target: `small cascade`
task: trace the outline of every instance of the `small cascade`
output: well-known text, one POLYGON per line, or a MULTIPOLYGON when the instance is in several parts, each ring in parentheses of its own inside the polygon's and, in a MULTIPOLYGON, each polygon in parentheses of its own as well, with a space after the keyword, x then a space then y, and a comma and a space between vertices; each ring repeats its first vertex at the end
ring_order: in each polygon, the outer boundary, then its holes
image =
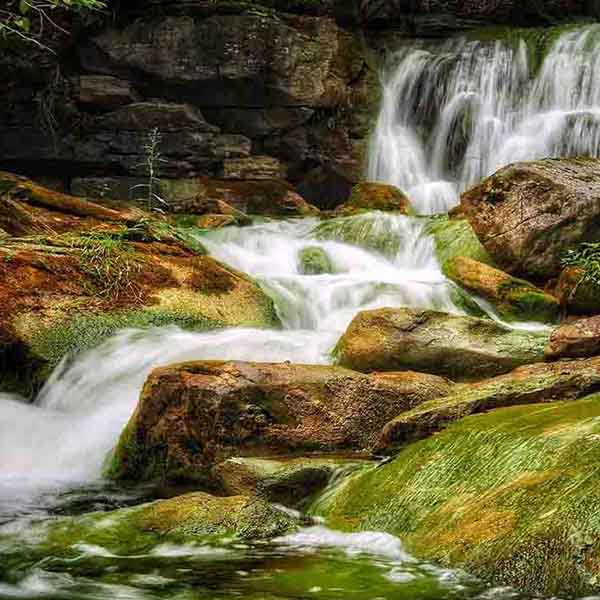
POLYGON ((578 155, 600 156, 600 57, 593 49, 600 39, 600 25, 557 32, 550 29, 542 39, 534 37, 540 32, 508 33, 506 41, 482 41, 466 38, 457 38, 441 44, 421 43, 405 47, 393 56, 384 74, 382 107, 371 145, 367 178, 396 185, 408 194, 418 212, 425 214, 445 212, 457 203, 459 193, 506 164, 521 160, 578 155), (540 46, 548 47, 545 56, 539 58, 540 46))

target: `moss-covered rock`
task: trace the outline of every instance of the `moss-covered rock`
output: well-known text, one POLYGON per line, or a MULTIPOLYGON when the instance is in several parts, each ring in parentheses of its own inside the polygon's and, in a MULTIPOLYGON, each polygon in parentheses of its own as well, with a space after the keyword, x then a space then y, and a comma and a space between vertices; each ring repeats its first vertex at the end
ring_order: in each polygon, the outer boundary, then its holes
POLYGON ((228 495, 257 495, 270 501, 293 507, 298 507, 327 486, 334 476, 349 473, 365 465, 370 465, 370 461, 359 461, 355 459, 316 457, 308 457, 295 458, 261 458, 235 457, 216 465, 213 471, 221 489, 228 495))
POLYGON ((333 272, 333 267, 328 255, 323 248, 316 246, 311 246, 302 249, 299 253, 298 260, 298 268, 301 273, 307 275, 317 275, 331 273, 333 272))
POLYGON ((565 361, 550 364, 544 363, 524 366, 502 376, 476 383, 456 386, 447 397, 426 402, 398 416, 384 427, 378 446, 378 451, 387 453, 394 452, 400 447, 408 442, 426 437, 446 428, 449 424, 471 414, 484 412, 503 407, 559 400, 573 400, 588 395, 597 389, 600 384, 600 357, 585 360, 565 361))
POLYGON ((443 272, 450 279, 468 290, 485 298, 493 304, 502 318, 510 321, 515 320, 529 321, 552 322, 556 320, 560 311, 559 301, 554 297, 526 281, 512 277, 504 272, 467 257, 457 256, 447 260, 443 266, 443 272))
POLYGON ((556 293, 561 303, 570 313, 587 315, 600 313, 600 286, 593 281, 586 277, 586 270, 582 267, 572 266, 564 269, 561 273, 557 284, 556 293))
POLYGON ((428 218, 425 227, 425 232, 432 236, 434 240, 436 255, 441 265, 450 259, 459 256, 464 256, 488 265, 493 265, 493 261, 477 237, 467 219, 450 219, 444 215, 428 218))
POLYGON ((600 446, 597 439, 600 434, 600 397, 596 395, 577 401, 506 408, 463 419, 436 436, 408 446, 392 462, 350 478, 315 507, 315 511, 326 516, 329 526, 351 530, 383 530, 401 537, 409 550, 420 557, 455 567, 461 567, 498 585, 509 585, 521 590, 547 596, 578 597, 597 593, 600 588, 600 526, 596 512, 600 501, 600 446))
POLYGON ((219 482, 211 468, 232 456, 267 457, 311 452, 328 453, 350 452, 355 454, 371 448, 384 424, 401 412, 426 400, 442 396, 450 391, 451 383, 439 377, 414 373, 366 375, 331 366, 209 361, 168 366, 154 370, 146 381, 137 407, 107 462, 106 474, 112 478, 139 480, 158 478, 173 480, 192 480, 215 486, 219 482))
POLYGON ((350 216, 364 212, 375 211, 396 212, 407 215, 413 213, 409 200, 403 192, 394 186, 380 183, 370 182, 363 182, 356 185, 352 190, 349 199, 335 210, 336 216, 350 216))
POLYGON ((338 343, 335 352, 337 364, 362 372, 412 370, 437 374, 460 380, 487 377, 507 372, 521 365, 539 362, 544 359, 544 348, 550 332, 535 332, 511 329, 493 321, 426 310, 422 311, 404 308, 387 308, 361 312, 354 319, 338 343))

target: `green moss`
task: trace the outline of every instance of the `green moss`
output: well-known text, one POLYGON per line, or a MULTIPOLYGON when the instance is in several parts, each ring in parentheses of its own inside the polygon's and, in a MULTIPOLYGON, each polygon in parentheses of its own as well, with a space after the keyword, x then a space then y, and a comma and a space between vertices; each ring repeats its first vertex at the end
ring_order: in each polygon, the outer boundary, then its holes
POLYGON ((493 266, 493 260, 482 245, 467 220, 459 219, 450 219, 444 215, 428 218, 425 227, 425 232, 433 237, 438 260, 441 265, 445 265, 449 259, 458 256, 464 256, 478 261, 493 266))
POLYGON ((402 537, 409 549, 421 557, 448 565, 461 566, 500 585, 512 585, 526 592, 577 597, 596 592, 598 587, 600 548, 600 520, 597 509, 600 502, 600 445, 596 442, 600 431, 600 396, 595 395, 579 401, 514 407, 463 419, 439 435, 409 446, 392 462, 351 478, 314 506, 313 510, 327 516, 329 525, 346 529, 383 530, 402 537))
POLYGON ((333 266, 325 250, 317 246, 305 247, 299 252, 298 261, 298 268, 301 273, 307 275, 317 275, 331 273, 333 272, 333 266))
POLYGON ((455 306, 461 310, 467 315, 479 318, 490 319, 490 317, 472 297, 464 290, 458 286, 450 284, 450 297, 455 306))

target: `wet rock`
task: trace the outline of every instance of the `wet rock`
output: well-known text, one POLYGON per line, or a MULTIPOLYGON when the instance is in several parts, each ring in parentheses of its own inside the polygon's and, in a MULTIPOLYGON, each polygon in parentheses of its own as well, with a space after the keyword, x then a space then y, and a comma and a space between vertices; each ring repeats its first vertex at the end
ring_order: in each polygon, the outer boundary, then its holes
POLYGON ((299 252, 298 263, 300 273, 307 275, 318 275, 333 272, 333 267, 327 253, 321 248, 317 246, 305 247, 299 252))
POLYGON ((561 261, 567 249, 579 243, 599 239, 597 223, 600 216, 600 160, 585 158, 566 158, 517 163, 504 168, 461 196, 461 210, 465 214, 483 245, 499 266, 508 272, 532 278, 549 278, 560 273, 561 261))
POLYGON ((316 494, 324 490, 334 476, 350 473, 371 462, 338 458, 302 457, 300 458, 231 458, 214 467, 214 475, 220 486, 227 495, 258 495, 270 501, 290 507, 298 507, 316 494))
POLYGON ((586 277, 586 269, 574 266, 563 269, 559 277, 556 290, 556 294, 560 301, 561 305, 567 309, 569 313, 589 315, 600 313, 600 286, 593 281, 586 277))
POLYGON ((366 375, 335 367, 306 365, 207 361, 176 365, 154 370, 143 388, 137 408, 107 463, 107 474, 113 478, 141 480, 159 478, 174 480, 192 480, 215 486, 212 467, 230 457, 256 456, 263 457, 311 452, 327 453, 360 452, 370 447, 377 438, 381 427, 393 416, 428 399, 441 396, 449 392, 451 384, 442 378, 414 373, 366 375))
POLYGON ((333 494, 329 494, 313 510, 325 517, 330 527, 357 530, 382 530, 400 537, 410 553, 445 566, 463 568, 497 586, 511 586, 523 592, 550 597, 580 597, 598 594, 600 580, 597 514, 595 508, 600 501, 600 473, 596 467, 600 458, 600 396, 594 395, 582 400, 505 408, 462 419, 438 435, 408 446, 391 462, 347 480, 333 494))
POLYGON ((270 180, 282 178, 282 168, 280 163, 277 159, 267 156, 254 156, 249 158, 239 159, 228 159, 223 162, 223 179, 248 180, 270 180))
POLYGON ((106 75, 81 75, 74 80, 74 96, 76 101, 92 109, 108 111, 113 110, 124 105, 136 102, 140 100, 139 94, 135 91, 130 82, 106 75))
POLYGON ((443 268, 444 274, 450 279, 464 288, 490 301, 496 308, 501 317, 507 320, 512 320, 552 322, 557 320, 560 310, 559 301, 554 297, 526 281, 513 277, 502 271, 466 257, 459 256, 450 259, 444 263, 443 268))
POLYGON ((370 182, 365 182, 356 185, 353 189, 347 202, 336 208, 335 214, 339 216, 349 216, 368 211, 382 211, 397 212, 403 214, 412 214, 412 209, 409 199, 397 188, 393 186, 385 184, 370 182))
POLYGON ((438 374, 459 380, 483 378, 507 372, 521 365, 539 362, 544 359, 544 348, 549 336, 547 331, 536 332, 511 329, 493 321, 453 315, 427 310, 385 308, 361 312, 354 319, 338 343, 335 352, 337 364, 363 372, 413 370, 438 374))
POLYGON ((546 356, 548 360, 553 360, 563 358, 573 358, 593 356, 600 354, 600 317, 591 317, 593 318, 581 319, 568 323, 562 325, 553 331, 546 348, 546 356))
POLYGON ((586 360, 564 361, 549 364, 545 363, 523 366, 507 374, 477 383, 457 386, 447 397, 426 402, 413 409, 398 416, 385 426, 378 444, 377 452, 392 453, 402 446, 409 442, 427 437, 446 428, 451 423, 471 414, 487 412, 493 409, 517 405, 550 402, 558 400, 575 400, 595 392, 600 387, 600 358, 591 358, 586 360))
POLYGON ((330 210, 346 202, 350 195, 354 183, 344 175, 326 166, 321 166, 313 169, 307 173, 302 175, 297 183, 298 192, 310 202, 321 209, 330 210))

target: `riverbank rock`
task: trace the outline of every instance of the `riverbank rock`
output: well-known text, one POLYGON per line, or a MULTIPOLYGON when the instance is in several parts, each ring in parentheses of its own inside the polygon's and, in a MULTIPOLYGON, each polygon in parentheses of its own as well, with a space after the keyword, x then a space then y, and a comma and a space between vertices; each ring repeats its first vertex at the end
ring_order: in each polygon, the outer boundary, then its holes
POLYGON ((593 356, 600 354, 600 317, 593 317, 586 319, 579 319, 575 321, 563 324, 552 332, 546 348, 546 359, 551 360, 563 358, 573 358, 593 356))
POLYGON ((368 465, 370 461, 359 461, 355 459, 312 457, 288 458, 259 458, 235 457, 215 466, 213 473, 223 492, 228 495, 257 495, 270 501, 290 507, 299 507, 316 494, 324 490, 333 478, 353 472, 362 467, 368 465))
POLYGON ((34 392, 62 358, 96 346, 119 329, 174 324, 190 330, 239 325, 273 327, 279 324, 272 300, 247 276, 205 255, 203 247, 187 229, 174 226, 162 217, 138 210, 117 210, 51 191, 19 178, 14 181, 2 174, 4 190, 0 192, 0 203, 3 207, 1 221, 11 235, 0 238, 0 353, 1 387, 7 391, 34 392))
POLYGON ((305 247, 299 252, 298 259, 298 265, 300 273, 307 275, 319 275, 333 272, 333 266, 330 259, 325 250, 317 246, 305 247))
POLYGON ((156 478, 194 480, 215 485, 210 469, 232 456, 262 457, 313 452, 360 452, 368 449, 376 440, 383 425, 401 412, 426 400, 448 394, 452 385, 442 378, 414 373, 366 375, 335 367, 308 365, 207 361, 170 366, 154 370, 146 381, 136 409, 107 463, 106 474, 113 478, 140 480, 156 478))
POLYGON ((364 372, 413 370, 438 374, 459 380, 483 378, 507 372, 521 365, 544 361, 544 348, 550 333, 510 329, 490 320, 459 316, 426 310, 384 308, 359 313, 353 320, 339 342, 335 350, 336 362, 342 366, 364 372))
POLYGON ((330 527, 352 530, 385 531, 398 536, 413 554, 446 566, 462 568, 499 586, 512 586, 523 592, 557 597, 580 597, 597 594, 600 588, 600 534, 596 508, 600 502, 600 472, 597 467, 600 460, 600 396, 594 395, 578 401, 505 408, 463 419, 436 436, 408 446, 390 463, 350 478, 314 508, 316 513, 325 516, 330 527))
POLYGON ((378 452, 389 453, 409 442, 426 437, 446 428, 449 424, 473 413, 487 412, 493 409, 516 405, 549 402, 560 400, 575 400, 596 391, 600 385, 600 358, 591 358, 585 360, 563 361, 556 363, 544 363, 524 366, 502 376, 476 383, 455 387, 447 397, 426 402, 398 416, 384 427, 378 446, 378 452))
POLYGON ((562 306, 566 308, 569 313, 587 315, 600 313, 600 286, 592 280, 586 278, 586 273, 585 269, 581 267, 572 266, 564 269, 561 273, 558 280, 556 290, 556 294, 559 299, 562 306))
POLYGON ((499 266, 508 272, 535 279, 554 277, 561 271, 561 261, 568 249, 582 242, 600 239, 597 224, 600 214, 600 160, 589 158, 565 158, 516 163, 500 170, 461 196, 461 211, 465 214, 483 245, 499 266))
POLYGON ((375 211, 396 212, 407 215, 413 213, 410 201, 403 192, 394 186, 380 183, 370 182, 362 182, 353 187, 349 199, 335 210, 335 216, 350 216, 364 212, 375 211))
POLYGON ((450 279, 464 288, 490 301, 496 308, 503 319, 510 320, 553 322, 558 318, 560 311, 560 302, 554 297, 526 281, 513 277, 504 272, 469 258, 461 256, 457 256, 446 261, 443 266, 443 272, 450 279))

